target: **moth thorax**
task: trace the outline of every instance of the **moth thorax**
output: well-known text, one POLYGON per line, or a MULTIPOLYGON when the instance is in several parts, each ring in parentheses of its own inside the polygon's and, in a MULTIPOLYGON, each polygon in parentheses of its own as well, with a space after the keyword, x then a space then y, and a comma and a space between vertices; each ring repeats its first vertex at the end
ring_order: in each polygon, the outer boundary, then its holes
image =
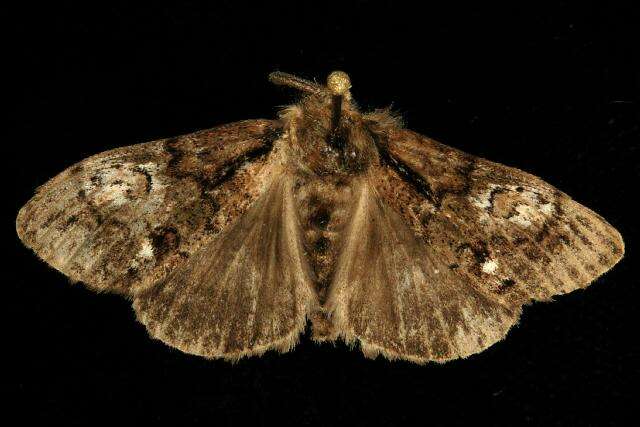
POLYGON ((295 142, 297 149, 303 157, 302 162, 315 172, 323 175, 330 174, 359 173, 364 171, 376 157, 376 153, 373 142, 363 125, 361 115, 347 98, 341 102, 339 116, 336 120, 334 98, 325 94, 307 97, 300 105, 300 113, 292 127, 295 134, 295 142))

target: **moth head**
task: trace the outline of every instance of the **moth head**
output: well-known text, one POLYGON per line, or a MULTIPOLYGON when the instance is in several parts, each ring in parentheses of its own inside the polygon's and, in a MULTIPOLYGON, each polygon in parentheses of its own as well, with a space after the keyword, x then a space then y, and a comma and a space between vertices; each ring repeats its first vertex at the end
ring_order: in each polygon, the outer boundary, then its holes
POLYGON ((348 74, 342 71, 334 71, 330 73, 327 79, 327 88, 332 95, 337 96, 346 96, 351 88, 351 82, 348 74))
POLYGON ((328 76, 325 85, 303 79, 286 73, 278 72, 270 73, 269 80, 276 84, 291 87, 301 91, 306 95, 297 103, 285 109, 280 115, 292 145, 301 163, 308 168, 322 175, 358 172, 366 169, 376 156, 372 140, 367 133, 362 115, 351 99, 351 82, 348 74, 343 71, 333 71, 328 76))

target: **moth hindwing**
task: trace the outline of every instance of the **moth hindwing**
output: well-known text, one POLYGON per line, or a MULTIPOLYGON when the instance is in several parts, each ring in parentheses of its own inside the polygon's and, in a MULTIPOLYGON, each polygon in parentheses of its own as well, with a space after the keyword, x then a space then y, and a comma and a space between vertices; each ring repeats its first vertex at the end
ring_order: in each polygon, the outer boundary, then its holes
POLYGON ((334 71, 324 86, 283 73, 271 74, 271 81, 301 90, 305 95, 300 102, 282 110, 277 120, 246 120, 187 135, 107 151, 77 163, 43 185, 18 214, 17 229, 20 239, 52 267, 95 290, 120 293, 131 299, 138 318, 154 337, 185 352, 207 357, 234 360, 274 349, 285 352, 293 347, 310 320, 315 341, 343 340, 359 344, 365 355, 420 362, 449 360, 477 353, 503 338, 518 319, 524 304, 586 287, 623 258, 624 244, 619 233, 602 218, 544 181, 524 172, 466 154, 404 128, 388 110, 362 114, 352 101, 348 75, 334 71))

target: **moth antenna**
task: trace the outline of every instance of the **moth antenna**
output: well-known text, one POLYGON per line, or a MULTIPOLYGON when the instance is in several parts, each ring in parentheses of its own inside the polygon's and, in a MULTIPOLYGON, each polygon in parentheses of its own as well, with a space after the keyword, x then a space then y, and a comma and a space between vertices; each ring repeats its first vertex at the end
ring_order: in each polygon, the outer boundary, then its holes
POLYGON ((325 91, 325 89, 320 85, 314 82, 304 79, 298 77, 291 74, 278 71, 269 74, 269 81, 277 85, 279 85, 291 87, 301 91, 313 94, 317 94, 325 91))

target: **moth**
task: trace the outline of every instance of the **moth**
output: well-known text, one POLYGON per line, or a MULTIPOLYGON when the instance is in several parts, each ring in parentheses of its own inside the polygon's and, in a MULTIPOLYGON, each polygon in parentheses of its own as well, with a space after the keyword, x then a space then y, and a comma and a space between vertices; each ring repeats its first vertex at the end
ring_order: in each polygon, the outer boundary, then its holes
POLYGON ((21 240, 49 265, 95 291, 119 293, 132 301, 137 318, 153 337, 186 353, 232 361, 274 350, 284 352, 292 349, 310 321, 315 342, 341 340, 359 346, 365 356, 407 360, 415 363, 442 362, 478 353, 502 339, 518 320, 524 305, 586 287, 623 258, 624 244, 620 234, 599 215, 569 198, 566 194, 528 173, 470 155, 403 128, 400 120, 387 110, 362 113, 352 99, 348 74, 338 71, 331 73, 324 85, 280 72, 271 73, 270 81, 300 90, 300 102, 282 109, 276 120, 245 120, 185 135, 111 150, 88 158, 72 166, 43 185, 17 215, 17 232, 21 240))

